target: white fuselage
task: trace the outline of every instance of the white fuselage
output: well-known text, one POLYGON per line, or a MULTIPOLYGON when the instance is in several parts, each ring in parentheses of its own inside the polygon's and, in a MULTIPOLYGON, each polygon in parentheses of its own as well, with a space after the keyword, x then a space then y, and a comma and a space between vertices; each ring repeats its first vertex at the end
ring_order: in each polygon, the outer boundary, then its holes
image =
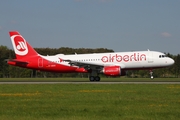
MULTIPOLYGON (((124 52, 106 53, 102 53, 86 54, 82 54, 66 55, 60 54, 53 56, 41 56, 46 60, 54 62, 58 64, 62 64, 68 66, 70 66, 69 62, 64 61, 64 60, 68 60, 75 61, 86 64, 94 65, 107 66, 120 66, 122 70, 123 69, 127 69, 152 68, 159 68, 169 66, 173 64, 174 62, 174 60, 168 57, 166 57, 164 53, 153 51, 136 51, 132 52, 124 52)), ((74 67, 76 67, 75 65, 74 67)))

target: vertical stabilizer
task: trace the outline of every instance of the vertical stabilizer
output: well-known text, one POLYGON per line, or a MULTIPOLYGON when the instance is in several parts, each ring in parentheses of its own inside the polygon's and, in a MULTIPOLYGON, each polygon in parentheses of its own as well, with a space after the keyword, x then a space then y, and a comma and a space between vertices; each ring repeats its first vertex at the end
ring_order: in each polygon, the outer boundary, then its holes
POLYGON ((16 59, 20 59, 29 58, 27 57, 38 55, 38 54, 30 45, 17 31, 11 31, 9 32, 12 44, 16 55, 16 59))

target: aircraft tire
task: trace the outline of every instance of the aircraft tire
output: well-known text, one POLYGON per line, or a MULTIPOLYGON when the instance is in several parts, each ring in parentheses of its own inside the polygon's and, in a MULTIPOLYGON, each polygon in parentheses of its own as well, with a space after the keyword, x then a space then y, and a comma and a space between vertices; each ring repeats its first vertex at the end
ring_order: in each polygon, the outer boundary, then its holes
POLYGON ((95 79, 95 81, 100 81, 100 77, 98 76, 96 76, 95 79))
POLYGON ((90 76, 89 79, 91 81, 95 81, 95 77, 94 76, 90 76))

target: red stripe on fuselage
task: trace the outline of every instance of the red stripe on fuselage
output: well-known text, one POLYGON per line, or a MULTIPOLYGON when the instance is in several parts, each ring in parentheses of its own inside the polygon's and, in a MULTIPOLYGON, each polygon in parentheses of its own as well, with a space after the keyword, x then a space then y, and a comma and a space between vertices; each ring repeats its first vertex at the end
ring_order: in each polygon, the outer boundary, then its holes
POLYGON ((32 69, 44 71, 53 72, 66 73, 81 72, 85 73, 87 72, 84 68, 80 68, 71 66, 64 65, 59 63, 53 62, 50 61, 45 59, 40 56, 35 56, 33 57, 28 57, 28 60, 27 58, 25 59, 21 59, 21 61, 29 62, 27 63, 29 64, 25 64, 16 62, 9 61, 8 64, 15 66, 19 66, 20 67, 32 69))

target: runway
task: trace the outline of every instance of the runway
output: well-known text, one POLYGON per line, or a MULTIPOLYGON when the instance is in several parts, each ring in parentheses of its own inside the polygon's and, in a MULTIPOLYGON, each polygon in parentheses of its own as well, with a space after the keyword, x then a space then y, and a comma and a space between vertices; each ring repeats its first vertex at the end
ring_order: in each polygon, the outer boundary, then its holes
POLYGON ((162 81, 164 82, 155 81, 149 82, 150 81, 146 82, 141 82, 143 81, 140 82, 136 82, 138 81, 134 82, 88 82, 90 81, 86 82, 73 82, 75 81, 71 82, 72 81, 68 82, 70 81, 66 82, 42 82, 36 81, 28 82, 30 81, 26 82, 0 82, 0 84, 180 84, 180 82, 175 81, 169 82, 170 81, 166 82, 162 81))

